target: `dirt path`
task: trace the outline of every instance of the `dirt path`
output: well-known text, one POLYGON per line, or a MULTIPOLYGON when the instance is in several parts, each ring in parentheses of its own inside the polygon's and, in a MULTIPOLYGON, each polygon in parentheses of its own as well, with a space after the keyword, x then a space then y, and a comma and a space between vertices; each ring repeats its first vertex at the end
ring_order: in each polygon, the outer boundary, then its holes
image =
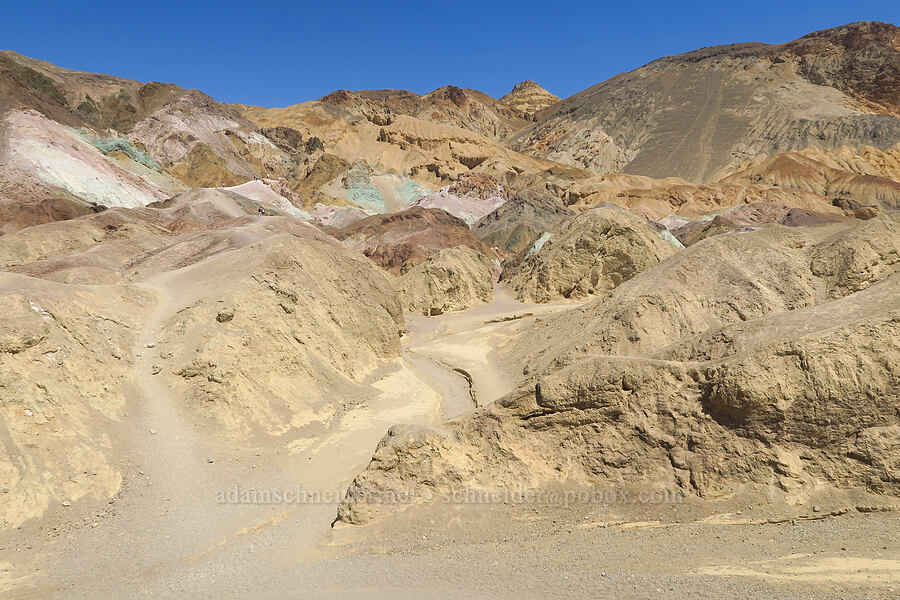
POLYGON ((469 413, 476 407, 472 395, 471 385, 468 379, 459 372, 453 371, 451 367, 438 363, 433 359, 422 355, 408 347, 404 352, 404 359, 416 376, 441 396, 441 420, 449 420, 469 413))
POLYGON ((140 284, 159 298, 156 308, 148 314, 134 350, 134 387, 129 393, 130 453, 124 457, 126 485, 121 495, 111 504, 113 516, 65 537, 65 549, 54 549, 47 554, 61 553, 51 566, 51 585, 64 594, 106 596, 129 589, 130 597, 141 597, 141 590, 155 588, 163 574, 176 574, 198 556, 240 532, 275 520, 271 508, 248 505, 222 506, 216 496, 239 481, 248 487, 285 481, 280 472, 260 467, 264 461, 221 442, 204 431, 204 424, 196 420, 171 386, 171 379, 158 373, 154 366, 165 362, 159 358, 167 349, 159 343, 164 322, 194 299, 179 282, 165 276, 140 284))
MULTIPOLYGON (((407 353, 432 362, 431 372, 423 374, 437 383, 439 378, 446 377, 437 372, 450 373, 456 382, 446 403, 456 406, 466 403, 457 387, 463 384, 470 388, 478 407, 490 404, 513 389, 519 377, 498 359, 497 351, 522 324, 539 315, 570 309, 577 305, 571 303, 538 305, 518 302, 507 289, 497 286, 494 291, 494 301, 457 313, 450 313, 437 317, 408 316, 409 332, 406 342, 407 353)), ((453 411, 455 417, 467 411, 453 411)))

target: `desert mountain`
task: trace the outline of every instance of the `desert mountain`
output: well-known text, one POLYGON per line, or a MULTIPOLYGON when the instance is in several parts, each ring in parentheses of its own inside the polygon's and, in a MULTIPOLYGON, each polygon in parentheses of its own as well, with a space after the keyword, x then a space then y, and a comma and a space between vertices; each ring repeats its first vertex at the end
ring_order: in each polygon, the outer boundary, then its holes
MULTIPOLYGON (((554 167, 554 163, 510 151, 499 139, 529 123, 516 116, 516 112, 480 94, 455 88, 443 88, 421 98, 406 92, 336 92, 320 100, 284 108, 238 107, 244 116, 266 129, 295 130, 297 138, 319 140, 326 152, 349 164, 364 164, 382 183, 370 185, 344 179, 341 171, 330 171, 330 184, 317 186, 324 196, 353 202, 356 195, 377 197, 388 203, 396 196, 413 201, 419 198, 409 194, 410 187, 423 186, 428 190, 418 197, 452 184, 463 174, 473 171, 492 175, 502 182, 523 185, 528 179, 557 178, 543 175, 554 167)), ((319 167, 319 154, 301 158, 302 165, 290 176, 302 187, 319 167)))
MULTIPOLYGON (((369 214, 395 212, 446 189, 471 172, 493 178, 512 193, 524 189, 537 190, 581 211, 611 201, 656 220, 672 213, 694 216, 749 202, 773 202, 825 214, 835 198, 883 209, 898 203, 898 73, 897 27, 880 23, 854 23, 779 45, 747 44, 709 48, 656 61, 558 102, 533 82, 524 82, 499 101, 475 90, 446 86, 423 95, 401 90, 337 91, 317 100, 280 109, 220 104, 197 90, 67 70, 7 51, 0 56, 0 108, 4 109, 0 159, 0 229, 10 231, 32 224, 69 218, 109 206, 140 206, 195 187, 234 187, 256 178, 274 181, 280 195, 321 223, 341 225, 369 214)), ((467 213, 470 222, 486 214, 467 213)))
POLYGON ((659 178, 675 176, 694 182, 715 181, 737 165, 761 153, 771 155, 812 145, 826 150, 871 145, 883 151, 898 142, 900 132, 900 30, 892 24, 861 22, 811 34, 792 42, 774 45, 750 43, 713 47, 659 59, 633 71, 616 76, 556 104, 539 122, 515 135, 510 147, 525 153, 588 169, 598 174, 617 171, 659 178))
MULTIPOLYGON (((181 169, 179 181, 193 187, 222 184, 197 181, 213 175, 223 175, 230 185, 244 181, 263 170, 276 167, 284 158, 273 144, 258 132, 259 128, 245 120, 233 109, 196 90, 185 90, 174 85, 154 82, 144 83, 110 76, 66 70, 10 52, 4 52, 0 58, 2 84, 7 91, 0 100, 2 108, 31 108, 65 125, 94 129, 101 138, 128 136, 118 146, 132 142, 168 173, 181 169), (198 173, 198 165, 216 173, 198 173), (195 165, 198 156, 207 159, 195 165)), ((113 141, 102 139, 97 143, 106 154, 119 149, 113 141)))
POLYGON ((340 90, 323 97, 320 101, 364 117, 377 124, 389 124, 392 115, 405 115, 432 122, 457 126, 496 139, 501 139, 527 124, 523 110, 508 105, 476 90, 459 88, 451 85, 442 87, 421 96, 408 91, 392 90, 351 92, 346 90, 340 90))
POLYGON ((169 84, 143 83, 114 77, 70 71, 8 52, 0 56, 3 117, 3 137, 0 158, 4 167, 0 176, 0 226, 9 229, 84 214, 97 207, 141 206, 193 187, 231 186, 251 180, 256 174, 283 175, 291 160, 252 124, 228 107, 195 90, 185 90, 169 84))

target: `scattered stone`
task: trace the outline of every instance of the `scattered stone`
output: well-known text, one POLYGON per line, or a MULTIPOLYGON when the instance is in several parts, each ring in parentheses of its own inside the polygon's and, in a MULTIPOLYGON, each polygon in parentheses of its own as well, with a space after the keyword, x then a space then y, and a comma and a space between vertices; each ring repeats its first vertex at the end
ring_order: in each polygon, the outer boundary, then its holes
POLYGON ((223 323, 231 321, 234 317, 234 310, 224 310, 217 313, 216 319, 219 323, 223 323))

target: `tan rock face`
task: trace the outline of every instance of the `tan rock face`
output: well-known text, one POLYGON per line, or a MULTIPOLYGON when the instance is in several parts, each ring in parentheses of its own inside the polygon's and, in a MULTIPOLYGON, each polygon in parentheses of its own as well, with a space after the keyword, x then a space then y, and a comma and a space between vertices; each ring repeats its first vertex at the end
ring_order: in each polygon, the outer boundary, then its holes
POLYGON ((738 205, 759 203, 776 204, 802 209, 826 215, 844 216, 847 211, 835 205, 835 200, 822 194, 802 189, 774 185, 770 187, 764 184, 719 182, 711 184, 692 184, 678 178, 655 179, 633 175, 610 174, 600 177, 592 177, 549 186, 569 206, 577 212, 606 203, 622 206, 650 220, 661 220, 673 214, 690 218, 717 213, 738 205))
POLYGON ((897 430, 900 375, 900 276, 895 268, 896 235, 869 227, 890 227, 896 218, 879 217, 858 226, 835 225, 798 231, 782 228, 720 236, 698 244, 623 283, 608 296, 525 327, 504 352, 531 374, 519 390, 477 413, 434 430, 395 428, 384 438, 367 469, 353 482, 337 515, 347 522, 363 522, 393 510, 388 504, 367 501, 400 492, 417 503, 469 488, 497 490, 559 482, 672 489, 713 501, 758 488, 799 503, 817 488, 864 488, 873 493, 897 495, 900 445, 892 437, 897 430), (839 239, 852 246, 857 235, 877 239, 867 250, 866 278, 854 276, 863 265, 822 277, 813 266, 822 255, 841 256, 839 239))
POLYGON ((890 209, 900 208, 900 144, 881 150, 867 146, 856 153, 848 148, 840 148, 834 151, 827 151, 812 147, 798 151, 778 154, 772 157, 758 157, 746 164, 740 165, 735 173, 724 178, 721 183, 728 184, 739 183, 783 188, 814 193, 829 198, 847 198, 863 204, 872 204, 890 209))
POLYGON ((823 279, 825 283, 825 293, 828 298, 838 298, 866 288, 872 284, 900 271, 900 217, 895 213, 872 219, 843 235, 816 246, 811 255, 810 268, 813 274, 823 279))
POLYGON ((482 254, 464 246, 441 250, 405 273, 394 283, 398 296, 405 310, 411 313, 433 316, 453 311, 463 310, 480 303, 489 302, 493 297, 493 264, 482 254))
POLYGON ((323 97, 321 102, 355 115, 363 116, 370 122, 379 126, 391 125, 399 114, 426 121, 459 127, 492 138, 499 139, 528 124, 522 111, 476 90, 463 89, 450 85, 439 88, 421 96, 405 90, 369 90, 357 91, 339 90, 323 97))
POLYGON ((848 221, 848 217, 831 213, 824 214, 780 204, 755 202, 753 203, 737 205, 723 211, 710 220, 704 219, 689 221, 681 225, 673 221, 669 232, 686 247, 709 237, 746 228, 760 228, 774 223, 794 227, 817 226, 835 222, 848 221))
POLYGON ((548 108, 560 101, 560 98, 552 94, 535 82, 530 80, 526 80, 519 83, 514 86, 510 93, 500 98, 500 102, 530 115, 534 115, 540 111, 548 108))
POLYGON ((687 339, 735 323, 803 309, 863 288, 896 272, 897 240, 891 231, 900 216, 886 215, 861 223, 805 228, 771 227, 757 231, 716 236, 681 251, 616 288, 608 295, 563 315, 547 318, 527 334, 533 344, 510 345, 510 357, 516 361, 526 361, 531 373, 543 371, 553 361, 564 362, 567 355, 578 356, 574 350, 626 356, 649 355, 679 340, 687 339), (857 261, 847 248, 867 232, 874 234, 872 242, 861 245, 857 261), (822 262, 848 265, 845 272, 830 266, 824 273, 816 265, 822 262))
POLYGON ((237 439, 252 440, 259 436, 283 436, 288 445, 310 436, 292 426, 293 416, 312 413, 323 417, 345 408, 341 399, 383 361, 400 355, 399 332, 403 327, 401 308, 386 277, 368 259, 355 255, 321 233, 298 230, 286 235, 280 232, 227 255, 213 257, 178 275, 206 282, 204 292, 165 321, 161 344, 174 350, 166 365, 180 380, 178 386, 194 410, 237 439))
POLYGON ((644 220, 617 206, 604 206, 584 212, 560 227, 539 249, 517 266, 511 274, 504 277, 515 290, 522 301, 545 302, 562 299, 581 299, 608 292, 646 268, 657 264, 677 251, 676 247, 664 239, 644 220))
POLYGON ((90 286, 64 285, 3 272, 0 276, 0 375, 0 419, 4 423, 0 439, 0 477, 8 490, 0 504, 0 526, 13 527, 42 514, 55 502, 83 499, 102 504, 119 490, 123 479, 112 434, 125 419, 127 391, 133 383, 130 362, 140 315, 152 304, 152 296, 130 288, 103 289, 90 286))

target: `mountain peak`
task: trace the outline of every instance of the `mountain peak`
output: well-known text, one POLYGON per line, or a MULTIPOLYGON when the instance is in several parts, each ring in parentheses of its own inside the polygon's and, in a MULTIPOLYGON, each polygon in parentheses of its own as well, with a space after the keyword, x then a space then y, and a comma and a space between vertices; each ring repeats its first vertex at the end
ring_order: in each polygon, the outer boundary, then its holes
POLYGON ((533 80, 525 80, 516 84, 512 89, 510 93, 500 98, 500 102, 509 106, 527 113, 533 114, 554 104, 561 99, 552 94, 533 80))
POLYGON ((520 92, 529 89, 534 88, 546 91, 543 87, 533 80, 525 80, 515 84, 510 93, 520 92))

